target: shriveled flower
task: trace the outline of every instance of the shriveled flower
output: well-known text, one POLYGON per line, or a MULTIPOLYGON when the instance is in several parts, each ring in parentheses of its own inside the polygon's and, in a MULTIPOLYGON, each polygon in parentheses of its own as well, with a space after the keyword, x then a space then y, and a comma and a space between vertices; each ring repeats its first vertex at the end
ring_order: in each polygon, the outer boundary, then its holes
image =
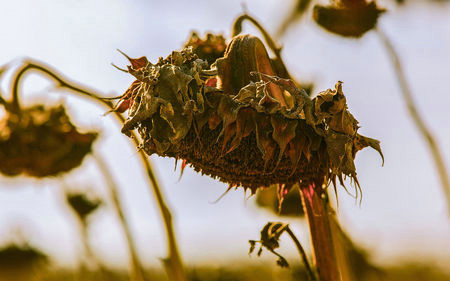
POLYGON ((12 176, 23 174, 34 177, 38 177, 55 176, 63 172, 67 172, 80 165, 85 156, 91 151, 93 141, 97 138, 97 133, 80 133, 77 129, 70 121, 63 106, 59 106, 51 108, 47 108, 41 105, 38 105, 16 111, 7 111, 5 116, 0 122, 0 172, 5 175, 12 176))
POLYGON ((88 216, 92 213, 101 205, 101 201, 99 200, 88 198, 85 194, 81 193, 70 193, 66 195, 66 199, 71 208, 72 208, 79 218, 84 222, 88 216))
POLYGON ((347 109, 346 100, 342 90, 342 82, 336 83, 334 90, 329 89, 320 93, 313 100, 291 80, 279 78, 273 69, 263 43, 256 36, 240 35, 233 38, 226 50, 224 57, 220 58, 209 68, 206 62, 193 53, 192 48, 175 51, 165 59, 161 59, 154 65, 144 58, 132 59, 127 71, 137 79, 123 96, 121 103, 130 103, 129 116, 122 129, 123 134, 130 135, 131 130, 137 129, 142 139, 140 146, 148 155, 156 154, 183 160, 183 167, 189 163, 195 170, 229 184, 229 188, 241 186, 254 192, 257 188, 279 184, 281 197, 295 184, 305 185, 313 183, 321 184, 347 175, 357 181, 353 160, 357 151, 369 145, 381 152, 378 141, 359 135, 357 122, 347 109))
POLYGON ((365 0, 339 0, 331 2, 333 4, 326 6, 316 5, 313 10, 313 18, 320 26, 333 33, 348 37, 360 37, 370 30, 375 28, 378 18, 378 17, 385 11, 377 6, 375 1, 368 2, 365 0))

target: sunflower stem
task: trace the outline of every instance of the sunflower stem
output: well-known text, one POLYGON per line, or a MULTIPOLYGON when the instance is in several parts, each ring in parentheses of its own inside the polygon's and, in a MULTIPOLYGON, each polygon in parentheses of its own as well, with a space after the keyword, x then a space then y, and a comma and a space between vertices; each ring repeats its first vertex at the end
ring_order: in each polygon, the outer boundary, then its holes
POLYGON ((450 183, 449 178, 443 157, 441 151, 435 138, 425 123, 418 110, 405 75, 403 69, 400 59, 393 45, 385 33, 378 27, 376 30, 378 36, 390 59, 390 61, 395 72, 396 78, 401 90, 402 95, 409 113, 419 132, 425 140, 428 145, 432 155, 437 171, 439 175, 443 191, 446 198, 448 216, 450 216, 450 183))
MULTIPOLYGON (((159 208, 162 216, 167 237, 168 256, 167 261, 169 276, 171 281, 185 281, 186 278, 182 261, 178 251, 178 248, 175 234, 173 229, 172 218, 170 211, 166 204, 159 185, 154 173, 149 159, 143 150, 138 150, 141 159, 144 166, 159 208)), ((27 71, 35 70, 43 73, 50 77, 57 82, 59 87, 67 89, 73 92, 92 99, 104 105, 109 109, 114 109, 113 104, 110 100, 103 99, 98 95, 94 91, 62 77, 62 75, 57 71, 48 66, 38 63, 30 61, 27 61, 21 69, 16 74, 14 78, 12 90, 13 104, 15 103, 16 108, 19 108, 18 97, 19 95, 18 90, 21 79, 27 71)), ((113 111, 114 115, 117 117, 121 124, 125 123, 125 118, 118 112, 113 111)), ((131 132, 131 138, 136 146, 136 148, 139 144, 139 139, 134 132, 131 132)))
POLYGON ((124 232, 129 253, 130 253, 131 270, 131 279, 137 281, 144 281, 144 271, 141 263, 140 263, 137 251, 137 244, 133 238, 132 233, 129 227, 119 200, 118 192, 118 188, 113 179, 112 173, 111 173, 105 160, 99 155, 94 153, 93 155, 97 165, 105 180, 109 189, 111 198, 113 203, 114 209, 119 219, 119 222, 124 232))
POLYGON ((306 253, 303 248, 301 244, 295 235, 292 231, 289 226, 286 229, 286 231, 294 242, 296 246, 300 256, 302 260, 309 277, 310 281, 316 281, 316 277, 309 263, 306 253))
POLYGON ((247 20, 255 26, 261 33, 265 41, 270 49, 274 54, 275 58, 272 63, 276 70, 278 76, 285 78, 292 79, 282 59, 281 54, 282 47, 278 46, 267 31, 265 29, 257 20, 248 14, 244 13, 235 20, 233 25, 232 32, 233 37, 241 33, 242 31, 242 25, 245 20, 247 20))
POLYGON ((312 183, 305 186, 300 186, 300 194, 301 194, 304 211, 307 217, 311 238, 315 266, 316 266, 320 281, 340 281, 338 262, 336 258, 335 249, 333 242, 333 238, 330 225, 330 215, 332 215, 332 211, 327 201, 322 198, 322 194, 326 195, 325 191, 320 184, 312 183))

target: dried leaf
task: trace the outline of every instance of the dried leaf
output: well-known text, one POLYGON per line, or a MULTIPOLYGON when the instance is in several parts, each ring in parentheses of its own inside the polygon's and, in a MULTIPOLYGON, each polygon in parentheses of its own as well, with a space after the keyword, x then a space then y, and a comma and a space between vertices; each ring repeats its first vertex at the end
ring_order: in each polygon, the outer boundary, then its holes
POLYGON ((354 150, 353 154, 355 155, 357 151, 369 146, 376 150, 380 155, 382 159, 382 165, 384 165, 384 156, 381 149, 380 145, 380 141, 367 137, 357 134, 355 139, 353 140, 355 141, 354 146, 354 150))
POLYGON ((277 143, 279 147, 278 163, 280 162, 284 154, 287 144, 295 137, 295 133, 297 124, 297 120, 287 120, 279 115, 271 115, 271 123, 273 128, 273 132, 272 137, 277 143))

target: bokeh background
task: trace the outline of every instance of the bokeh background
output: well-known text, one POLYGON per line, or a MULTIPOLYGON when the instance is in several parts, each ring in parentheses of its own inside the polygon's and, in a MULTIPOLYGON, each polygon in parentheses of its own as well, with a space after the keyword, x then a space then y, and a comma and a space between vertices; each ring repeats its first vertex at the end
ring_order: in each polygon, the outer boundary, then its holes
MULTIPOLYGON (((318 27, 308 13, 278 40, 283 46, 282 55, 291 73, 298 80, 315 82, 315 93, 332 87, 341 79, 350 110, 360 123, 362 134, 379 139, 386 159, 384 168, 376 152, 366 149, 356 157, 358 176, 364 192, 361 206, 342 189, 338 189, 339 201, 338 216, 343 226, 355 242, 366 249, 377 264, 388 265, 403 262, 424 262, 447 270, 450 263, 450 227, 444 195, 428 148, 414 126, 408 114, 387 55, 375 33, 370 32, 358 40, 337 37, 318 27)), ((25 57, 37 59, 53 66, 66 76, 109 96, 122 94, 133 80, 131 76, 117 70, 110 63, 125 67, 127 60, 115 49, 120 49, 132 57, 146 56, 153 62, 180 48, 194 29, 202 36, 207 32, 221 33, 229 39, 233 20, 245 9, 257 18, 270 32, 274 32, 292 7, 293 1, 230 0, 226 1, 145 1, 97 0, 37 1, 2 1, 0 21, 0 65, 18 63, 25 57)), ((187 265, 218 265, 246 262, 259 265, 261 259, 247 256, 249 239, 258 239, 261 227, 269 220, 281 220, 273 214, 255 207, 254 197, 240 189, 232 190, 216 203, 227 187, 223 184, 198 174, 187 168, 179 181, 179 169, 174 172, 174 160, 152 157, 152 161, 172 211, 181 253, 187 265)), ((427 124, 436 137, 448 167, 450 156, 449 104, 450 58, 450 2, 408 1, 400 7, 392 1, 378 1, 389 10, 380 18, 379 25, 391 39, 400 56, 416 102, 427 124)), ((81 242, 71 213, 64 204, 61 188, 87 191, 101 197, 108 197, 105 183, 93 159, 88 157, 81 167, 59 178, 39 180, 22 177, 8 178, 0 176, 0 245, 25 240, 47 253, 56 265, 71 268, 79 263, 81 242)), ((42 101, 49 104, 66 103, 73 122, 85 130, 96 129, 101 131, 101 138, 95 144, 95 152, 105 158, 120 188, 120 198, 139 248, 139 256, 145 266, 161 266, 159 258, 166 256, 165 239, 159 214, 143 169, 140 165, 137 152, 111 116, 103 116, 105 109, 85 99, 49 88, 51 82, 36 75, 30 75, 24 84, 21 101, 29 105, 42 101)), ((89 238, 96 255, 109 267, 124 268, 128 257, 123 236, 113 211, 107 205, 90 218, 89 238)), ((289 223, 309 252, 309 235, 305 220, 298 218, 280 219, 289 223)), ((296 254, 293 247, 287 240, 280 251, 290 258, 296 254)), ((1 85, 3 92, 7 92, 12 71, 3 74, 1 85)), ((259 34, 251 26, 245 25, 245 32, 259 34)), ((263 255, 263 259, 274 263, 274 256, 263 255)))

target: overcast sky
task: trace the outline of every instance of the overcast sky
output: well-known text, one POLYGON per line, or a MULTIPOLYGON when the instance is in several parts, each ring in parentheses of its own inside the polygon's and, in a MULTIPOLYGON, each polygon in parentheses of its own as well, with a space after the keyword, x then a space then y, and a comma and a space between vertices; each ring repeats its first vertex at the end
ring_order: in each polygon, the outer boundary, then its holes
MULTIPOLYGON (((343 88, 350 110, 361 124, 360 133, 380 140, 386 160, 383 168, 376 152, 369 150, 360 152, 356 159, 357 169, 364 196, 361 206, 339 189, 339 216, 344 227, 357 242, 368 249, 378 261, 387 263, 396 258, 418 260, 422 257, 443 263, 450 260, 450 229, 442 190, 429 152, 407 113, 387 57, 375 33, 369 33, 358 41, 339 38, 318 28, 309 18, 288 31, 283 40, 283 56, 289 69, 297 79, 315 81, 316 92, 332 87, 339 80, 344 81, 343 88)), ((134 79, 110 66, 110 62, 123 67, 128 62, 115 49, 120 49, 133 57, 145 55, 153 62, 183 45, 191 30, 220 32, 229 37, 232 21, 242 11, 241 0, 225 1, 138 1, 100 0, 34 1, 19 0, 3 2, 0 20, 0 65, 12 61, 17 64, 23 57, 31 57, 51 65, 68 77, 96 89, 107 96, 121 94, 134 79)), ((241 189, 230 192, 216 204, 212 204, 226 189, 225 185, 186 169, 183 178, 178 182, 179 171, 174 172, 174 160, 151 157, 165 194, 173 212, 182 255, 188 263, 217 262, 234 259, 247 260, 248 240, 258 238, 260 228, 275 217, 254 207, 254 198, 248 199, 241 189)), ((381 18, 380 26, 387 31, 400 55, 419 109, 438 140, 448 167, 450 166, 449 93, 450 70, 450 4, 413 4, 400 8, 390 5, 391 11, 381 18)), ((49 104, 63 102, 69 105, 72 120, 83 129, 101 129, 102 137, 95 145, 98 154, 106 158, 120 186, 121 198, 139 246, 139 252, 145 264, 157 264, 165 254, 164 237, 158 212, 136 151, 111 117, 102 117, 105 109, 64 93, 45 93, 49 85, 45 79, 30 75, 23 88, 22 103, 29 104, 44 101, 49 104)), ((73 243, 77 236, 73 218, 61 201, 63 195, 60 181, 23 178, 8 179, 0 176, 0 244, 23 239, 29 240, 51 254, 63 265, 75 264, 78 245, 73 243)), ((122 263, 126 255, 122 234, 111 209, 107 207, 92 216, 91 241, 97 253, 113 266, 122 263)), ((87 158, 83 167, 63 177, 63 188, 81 188, 103 196, 108 194, 93 158, 87 158)), ((246 0, 246 6, 270 31, 274 31, 289 7, 274 0, 263 2, 246 0)), ((294 229, 304 244, 308 244, 308 234, 304 221, 291 219, 294 229)), ((2 89, 6 90, 11 72, 2 81, 2 89)), ((289 252, 290 244, 285 242, 284 252, 289 252)), ((247 26, 246 31, 255 32, 247 26)))

